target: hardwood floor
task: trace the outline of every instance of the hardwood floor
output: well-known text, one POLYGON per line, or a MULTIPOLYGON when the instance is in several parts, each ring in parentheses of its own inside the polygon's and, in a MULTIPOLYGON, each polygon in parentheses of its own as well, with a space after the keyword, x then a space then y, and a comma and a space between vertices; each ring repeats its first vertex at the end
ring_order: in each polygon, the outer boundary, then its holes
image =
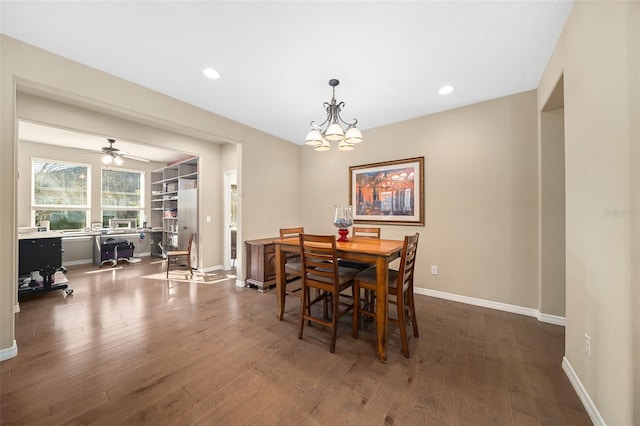
POLYGON ((592 424, 561 367, 564 345, 564 329, 528 317, 421 296, 415 296, 421 338, 410 338, 411 359, 402 357, 397 327, 390 325, 387 365, 376 361, 375 329, 365 329, 357 340, 352 339, 350 318, 342 318, 334 355, 329 352, 329 334, 325 327, 305 327, 304 340, 297 340, 298 298, 291 298, 283 321, 277 321, 275 292, 260 293, 253 289, 236 287, 234 278, 214 283, 189 283, 139 278, 161 272, 162 264, 145 262, 97 272, 94 267, 72 267, 68 274, 73 295, 66 297, 59 291, 22 298, 16 320, 18 356, 0 363, 0 423, 16 425, 93 424, 232 424, 333 425, 338 424, 395 425, 573 425, 592 424))

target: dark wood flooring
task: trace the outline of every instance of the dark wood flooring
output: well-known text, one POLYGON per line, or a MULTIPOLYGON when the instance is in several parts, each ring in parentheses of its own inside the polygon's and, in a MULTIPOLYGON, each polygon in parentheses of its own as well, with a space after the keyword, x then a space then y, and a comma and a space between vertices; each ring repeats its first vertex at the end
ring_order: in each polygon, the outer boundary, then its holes
POLYGON ((334 354, 329 353, 329 330, 320 326, 305 327, 304 340, 297 340, 299 299, 289 299, 284 321, 277 321, 275 293, 236 287, 234 277, 214 284, 171 282, 139 278, 161 271, 162 264, 145 262, 97 272, 94 267, 74 267, 67 273, 74 294, 65 298, 61 291, 23 297, 15 320, 18 356, 0 363, 0 421, 8 425, 104 424, 329 425, 583 425, 592 423, 561 368, 565 329, 528 317, 422 296, 415 297, 421 338, 410 337, 411 359, 403 358, 396 326, 390 325, 388 364, 377 362, 373 327, 362 332, 358 340, 351 339, 351 318, 344 317, 334 354))

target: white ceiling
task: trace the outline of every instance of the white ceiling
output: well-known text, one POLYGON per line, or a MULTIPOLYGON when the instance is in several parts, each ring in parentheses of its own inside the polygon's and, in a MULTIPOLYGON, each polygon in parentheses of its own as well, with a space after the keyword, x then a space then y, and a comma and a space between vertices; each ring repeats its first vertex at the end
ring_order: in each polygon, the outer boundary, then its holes
POLYGON ((356 117, 366 142, 366 129, 536 88, 574 2, 561 0, 466 1, 146 1, 1 1, 0 32, 271 134, 301 145, 312 121, 321 122, 326 116, 322 105, 332 98, 328 80, 336 77, 341 83, 336 89, 336 100, 345 102, 342 115, 347 122, 356 117), (213 67, 222 75, 219 80, 209 80, 201 74, 204 67, 213 67), (443 97, 436 92, 445 83, 457 87, 452 94, 443 97))

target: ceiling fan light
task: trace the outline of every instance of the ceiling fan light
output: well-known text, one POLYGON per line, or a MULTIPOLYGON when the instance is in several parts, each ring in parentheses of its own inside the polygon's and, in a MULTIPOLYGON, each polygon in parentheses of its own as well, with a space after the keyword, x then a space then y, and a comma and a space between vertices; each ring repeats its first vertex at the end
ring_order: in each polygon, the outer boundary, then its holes
POLYGON ((344 139, 344 131, 340 125, 336 122, 333 122, 327 129, 325 132, 325 138, 330 141, 340 141, 344 139))
POLYGON ((119 166, 123 164, 123 160, 120 156, 116 156, 115 158, 114 156, 114 163, 119 166))
POLYGON ((317 146, 322 144, 324 140, 323 136, 322 135, 318 130, 314 129, 312 129, 307 135, 305 140, 305 144, 312 146, 317 146))
POLYGON ((344 140, 349 144, 354 144, 361 143, 363 140, 361 132, 355 127, 350 127, 346 132, 344 140))
POLYGON ((102 157, 102 162, 105 164, 112 164, 110 163, 114 160, 113 159, 110 154, 109 156, 108 154, 102 157))

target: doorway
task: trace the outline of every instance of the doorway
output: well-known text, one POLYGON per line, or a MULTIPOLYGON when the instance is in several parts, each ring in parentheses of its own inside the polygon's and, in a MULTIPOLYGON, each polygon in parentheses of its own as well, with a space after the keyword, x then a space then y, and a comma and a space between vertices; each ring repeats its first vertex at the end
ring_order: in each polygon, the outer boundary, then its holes
POLYGON ((224 171, 223 186, 224 184, 224 199, 223 203, 224 219, 224 266, 225 270, 231 270, 236 268, 237 255, 238 249, 237 239, 238 227, 238 211, 237 188, 237 170, 224 171))

